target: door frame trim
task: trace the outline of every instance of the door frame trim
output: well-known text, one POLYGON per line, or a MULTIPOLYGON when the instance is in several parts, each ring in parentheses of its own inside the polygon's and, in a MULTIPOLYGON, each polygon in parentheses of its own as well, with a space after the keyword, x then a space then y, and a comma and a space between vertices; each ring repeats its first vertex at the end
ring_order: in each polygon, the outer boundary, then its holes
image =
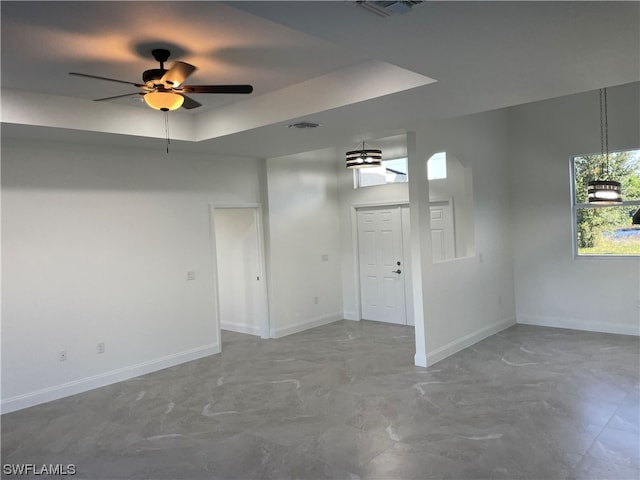
POLYGON ((219 340, 221 337, 221 328, 220 305, 217 252, 215 222, 215 211, 225 209, 253 209, 256 224, 259 261, 258 259, 259 274, 262 279, 261 286, 261 293, 264 300, 264 306, 263 304, 265 324, 260 327, 260 338, 270 338, 270 317, 268 279, 266 267, 265 244, 263 221, 263 213, 262 204, 258 203, 241 203, 237 204, 209 204, 210 230, 210 236, 212 252, 212 263, 213 293, 215 301, 215 309, 216 317, 215 321, 219 340))
MULTIPOLYGON (((358 232, 357 211, 362 209, 369 208, 399 207, 410 206, 409 201, 390 201, 386 202, 355 203, 350 206, 352 252, 353 261, 352 271, 355 282, 354 296, 356 309, 355 313, 357 322, 362 320, 362 307, 359 257, 358 232)), ((405 316, 409 315, 405 304, 405 316)), ((405 280, 405 300, 406 296, 407 285, 405 280)))

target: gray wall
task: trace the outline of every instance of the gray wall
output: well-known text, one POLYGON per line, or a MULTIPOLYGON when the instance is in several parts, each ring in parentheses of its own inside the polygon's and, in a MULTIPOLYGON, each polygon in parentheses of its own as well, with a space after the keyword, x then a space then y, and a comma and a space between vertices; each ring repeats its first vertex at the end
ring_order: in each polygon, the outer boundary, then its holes
POLYGON ((269 230, 268 244, 271 333, 272 337, 279 337, 343 318, 340 270, 340 239, 339 210, 336 165, 332 158, 327 159, 323 152, 309 152, 290 156, 266 159, 268 190, 269 230))
MULTIPOLYGON (((570 158, 575 155, 600 152, 599 97, 597 90, 585 93, 530 104, 509 109, 509 152, 512 164, 513 222, 515 239, 514 265, 518 322, 638 335, 640 322, 640 258, 574 258, 572 242, 572 214, 570 192, 570 158)), ((609 150, 640 148, 640 111, 639 84, 635 83, 608 89, 609 150)))
POLYGON ((260 201, 259 161, 251 159, 190 154, 120 148, 2 138, 2 381, 3 411, 64 396, 219 351, 218 322, 214 297, 209 204, 256 203, 260 201), (98 355, 96 349, 98 342, 106 342, 106 353, 98 355), (68 356, 64 363, 58 360, 58 352, 66 349, 68 356), (195 280, 187 281, 187 271, 195 271, 195 280))

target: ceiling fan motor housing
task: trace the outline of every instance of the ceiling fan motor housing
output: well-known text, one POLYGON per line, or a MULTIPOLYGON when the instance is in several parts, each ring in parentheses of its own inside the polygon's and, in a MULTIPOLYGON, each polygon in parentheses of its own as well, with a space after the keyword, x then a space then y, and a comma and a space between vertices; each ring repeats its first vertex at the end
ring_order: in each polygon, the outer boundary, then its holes
POLYGON ((167 71, 166 69, 150 69, 143 72, 143 76, 142 77, 145 84, 149 82, 153 82, 155 84, 159 83, 162 78, 167 71))
POLYGON ((164 62, 166 62, 170 55, 170 51, 165 49, 153 49, 151 53, 156 61, 160 63, 160 69, 150 69, 143 72, 143 83, 153 82, 154 84, 158 83, 167 71, 164 67, 164 62))

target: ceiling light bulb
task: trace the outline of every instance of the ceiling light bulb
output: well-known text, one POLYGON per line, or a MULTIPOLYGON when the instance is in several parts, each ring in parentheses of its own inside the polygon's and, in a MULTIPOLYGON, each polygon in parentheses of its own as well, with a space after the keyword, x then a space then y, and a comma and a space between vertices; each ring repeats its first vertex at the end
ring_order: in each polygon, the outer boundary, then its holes
POLYGON ((144 99, 148 106, 154 109, 164 111, 170 111, 175 110, 181 107, 184 101, 184 97, 176 93, 164 91, 153 91, 155 92, 150 92, 144 95, 144 99))

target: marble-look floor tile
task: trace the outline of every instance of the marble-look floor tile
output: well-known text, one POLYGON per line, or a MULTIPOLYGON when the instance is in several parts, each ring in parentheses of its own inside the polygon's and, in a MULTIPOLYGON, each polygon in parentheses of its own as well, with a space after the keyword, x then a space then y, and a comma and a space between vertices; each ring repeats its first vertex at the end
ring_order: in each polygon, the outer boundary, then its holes
POLYGON ((580 460, 579 456, 561 454, 543 445, 529 445, 523 451, 524 442, 514 442, 512 438, 497 434, 484 436, 447 436, 435 435, 418 443, 396 443, 363 468, 362 478, 383 479, 502 479, 533 478, 546 479, 567 478, 572 468, 580 460))
POLYGON ((588 455, 594 458, 606 460, 636 469, 640 469, 640 435, 637 433, 625 431, 607 427, 602 431, 589 450, 588 455))
POLYGON ((625 399, 616 411, 607 426, 620 430, 628 431, 636 434, 640 433, 640 393, 636 392, 631 392, 625 399))
POLYGON ((298 446, 298 450, 305 455, 320 459, 325 462, 351 472, 356 472, 365 464, 391 446, 394 442, 386 436, 371 432, 365 432, 347 425, 337 425, 331 427, 319 435, 312 436, 298 446))
POLYGON ((636 480, 640 479, 640 470, 635 468, 620 464, 607 458, 595 458, 587 454, 572 471, 569 477, 570 480, 636 480))
POLYGON ((274 341, 224 331, 222 353, 109 386, 2 416, 2 463, 73 463, 79 468, 76 477, 95 480, 156 479, 277 479, 366 478, 390 480, 427 479, 558 479, 639 480, 639 375, 640 341, 634 337, 516 325, 426 369, 413 366, 414 341, 412 327, 365 322, 341 321, 274 341))

